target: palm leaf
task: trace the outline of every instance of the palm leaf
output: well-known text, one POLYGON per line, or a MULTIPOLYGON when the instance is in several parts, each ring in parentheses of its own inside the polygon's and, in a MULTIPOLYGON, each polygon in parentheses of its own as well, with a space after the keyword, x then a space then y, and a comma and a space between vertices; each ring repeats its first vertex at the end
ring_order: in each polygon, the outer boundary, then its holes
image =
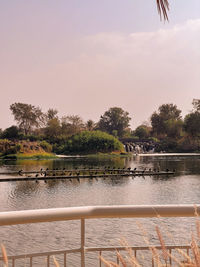
POLYGON ((168 20, 168 18, 169 4, 168 0, 156 0, 157 4, 158 14, 159 12, 160 18, 162 21, 162 16, 164 20, 168 20))

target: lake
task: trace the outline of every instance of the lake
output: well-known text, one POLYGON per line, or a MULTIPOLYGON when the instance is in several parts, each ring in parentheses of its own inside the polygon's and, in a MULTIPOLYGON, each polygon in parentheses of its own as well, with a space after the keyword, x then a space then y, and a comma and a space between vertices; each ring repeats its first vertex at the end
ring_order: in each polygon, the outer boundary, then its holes
MULTIPOLYGON (((15 162, 9 161, 0 163, 0 172, 19 170, 39 170, 42 168, 64 168, 69 169, 89 167, 95 168, 108 166, 119 168, 128 167, 140 169, 149 168, 153 169, 158 167, 162 170, 176 170, 175 175, 171 176, 134 177, 122 177, 104 180, 99 178, 98 180, 80 179, 80 184, 77 180, 69 181, 50 181, 46 183, 43 180, 38 183, 33 181, 19 182, 6 182, 0 183, 0 211, 7 211, 48 208, 99 205, 140 205, 163 204, 198 204, 200 201, 200 155, 166 155, 144 155, 120 158, 121 157, 71 157, 53 160, 41 161, 19 161, 15 162)), ((101 246, 120 245, 120 238, 125 238, 130 245, 144 245, 143 234, 140 225, 148 232, 150 241, 154 244, 158 244, 155 231, 155 225, 158 224, 163 228, 163 235, 169 244, 187 244, 190 239, 192 230, 195 226, 195 218, 170 218, 161 219, 116 219, 86 220, 86 245, 91 246, 101 246)), ((32 252, 59 250, 68 248, 79 247, 80 241, 80 224, 76 221, 48 223, 0 227, 0 242, 4 244, 9 255, 32 252)), ((87 259, 87 266, 97 266, 97 262, 98 255, 94 253, 89 253, 87 259)), ((79 266, 79 256, 69 256, 69 266, 79 266)), ((1 174, 0 178, 7 177, 1 174)))

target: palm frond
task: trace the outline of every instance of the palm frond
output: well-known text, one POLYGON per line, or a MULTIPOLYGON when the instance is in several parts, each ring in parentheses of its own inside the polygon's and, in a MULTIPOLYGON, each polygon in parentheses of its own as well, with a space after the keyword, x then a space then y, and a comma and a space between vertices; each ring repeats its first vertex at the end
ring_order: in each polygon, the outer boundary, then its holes
POLYGON ((168 0, 156 0, 157 4, 158 14, 159 12, 160 18, 162 21, 162 16, 165 21, 168 20, 169 3, 168 0))

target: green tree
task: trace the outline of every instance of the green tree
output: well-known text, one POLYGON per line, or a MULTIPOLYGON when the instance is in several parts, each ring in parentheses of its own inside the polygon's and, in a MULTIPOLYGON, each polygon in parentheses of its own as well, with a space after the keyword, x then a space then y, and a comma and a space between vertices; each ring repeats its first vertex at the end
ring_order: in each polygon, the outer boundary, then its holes
POLYGON ((196 111, 197 112, 193 112, 185 116, 184 123, 184 128, 187 134, 192 137, 194 138, 196 137, 200 137, 200 112, 196 111))
POLYGON ((50 119, 59 118, 57 117, 58 111, 55 109, 50 109, 52 108, 48 109, 47 114, 46 112, 47 121, 52 120, 50 119))
POLYGON ((53 142, 55 138, 57 138, 61 133, 61 129, 60 120, 57 118, 52 118, 54 119, 50 119, 47 123, 47 125, 44 130, 45 136, 50 140, 48 141, 53 142))
POLYGON ((120 152, 124 152, 124 148, 122 143, 117 139, 111 135, 108 134, 104 132, 98 131, 83 131, 81 132, 76 134, 70 137, 66 142, 63 148, 63 149, 62 153, 66 154, 71 153, 88 153, 107 152, 117 151, 120 152))
POLYGON ((10 111, 11 109, 13 116, 14 114, 14 119, 15 119, 19 127, 23 132, 25 135, 30 134, 33 128, 35 127, 37 128, 44 124, 44 118, 45 118, 44 114, 39 107, 36 107, 30 104, 20 103, 15 103, 10 106, 10 111))
POLYGON ((180 135, 181 128, 180 126, 182 122, 181 119, 181 110, 178 109, 176 105, 170 104, 164 104, 159 107, 158 112, 154 112, 151 117, 151 122, 153 134, 159 137, 172 135, 172 132, 176 132, 176 136, 172 136, 175 137, 179 137, 180 135), (176 131, 174 130, 175 128, 176 130, 176 131), (171 129, 174 128, 173 130, 171 129), (179 133, 178 131, 179 129, 179 133))
POLYGON ((47 142, 44 140, 39 143, 39 145, 43 148, 41 149, 45 149, 43 150, 50 153, 51 151, 52 153, 52 145, 51 145, 47 142))
POLYGON ((102 117, 101 115, 98 125, 99 130, 100 130, 110 133, 108 134, 112 134, 114 132, 112 131, 117 131, 117 133, 118 137, 122 137, 125 130, 129 125, 129 121, 132 119, 128 116, 130 114, 121 108, 117 107, 113 107, 106 111, 102 117))
POLYGON ((17 126, 13 126, 6 128, 2 133, 1 138, 6 139, 15 139, 19 138, 20 132, 17 126))
POLYGON ((139 137, 140 139, 144 139, 149 137, 151 128, 145 125, 142 125, 138 126, 135 130, 134 135, 139 137))
POLYGON ((96 125, 94 121, 92 120, 88 120, 85 125, 86 129, 89 131, 95 130, 94 129, 96 125))
POLYGON ((171 120, 167 120, 165 123, 166 131, 168 132, 166 132, 168 137, 176 139, 176 138, 180 138, 183 126, 183 121, 180 119, 177 120, 173 119, 169 119, 171 120))
POLYGON ((61 122, 62 134, 67 135, 72 135, 77 133, 83 130, 84 128, 84 123, 80 116, 76 115, 72 115, 70 116, 65 116, 61 118, 61 122))

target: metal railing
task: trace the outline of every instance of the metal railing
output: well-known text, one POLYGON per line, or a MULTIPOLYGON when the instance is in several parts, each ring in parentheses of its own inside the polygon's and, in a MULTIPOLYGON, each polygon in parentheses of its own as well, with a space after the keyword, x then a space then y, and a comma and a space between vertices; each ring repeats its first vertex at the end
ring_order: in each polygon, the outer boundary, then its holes
MULTIPOLYGON (((85 247, 85 219, 110 218, 133 218, 168 217, 194 217, 196 213, 200 213, 200 205, 177 205, 131 206, 125 205, 123 206, 90 206, 84 207, 62 208, 49 209, 29 210, 22 211, 2 212, 0 214, 0 226, 24 224, 35 223, 75 220, 80 220, 81 224, 81 243, 79 248, 41 253, 36 253, 13 256, 8 256, 8 259, 12 261, 12 267, 14 267, 16 259, 28 258, 30 263, 30 267, 32 267, 32 260, 36 257, 46 257, 47 267, 50 267, 50 257, 53 255, 63 254, 63 266, 67 267, 67 255, 73 253, 81 253, 81 267, 85 267, 85 256, 86 252, 99 252, 99 256, 104 251, 108 251, 125 250, 125 247, 85 247)), ((173 249, 180 248, 185 249, 189 254, 189 246, 166 246, 169 251, 173 249)), ((138 250, 149 250, 149 247, 131 247, 136 256, 138 250)), ((157 249, 162 249, 158 245, 157 249)), ((1 262, 4 257, 0 257, 1 262)), ((99 261, 99 266, 101 266, 101 261, 99 261)))

